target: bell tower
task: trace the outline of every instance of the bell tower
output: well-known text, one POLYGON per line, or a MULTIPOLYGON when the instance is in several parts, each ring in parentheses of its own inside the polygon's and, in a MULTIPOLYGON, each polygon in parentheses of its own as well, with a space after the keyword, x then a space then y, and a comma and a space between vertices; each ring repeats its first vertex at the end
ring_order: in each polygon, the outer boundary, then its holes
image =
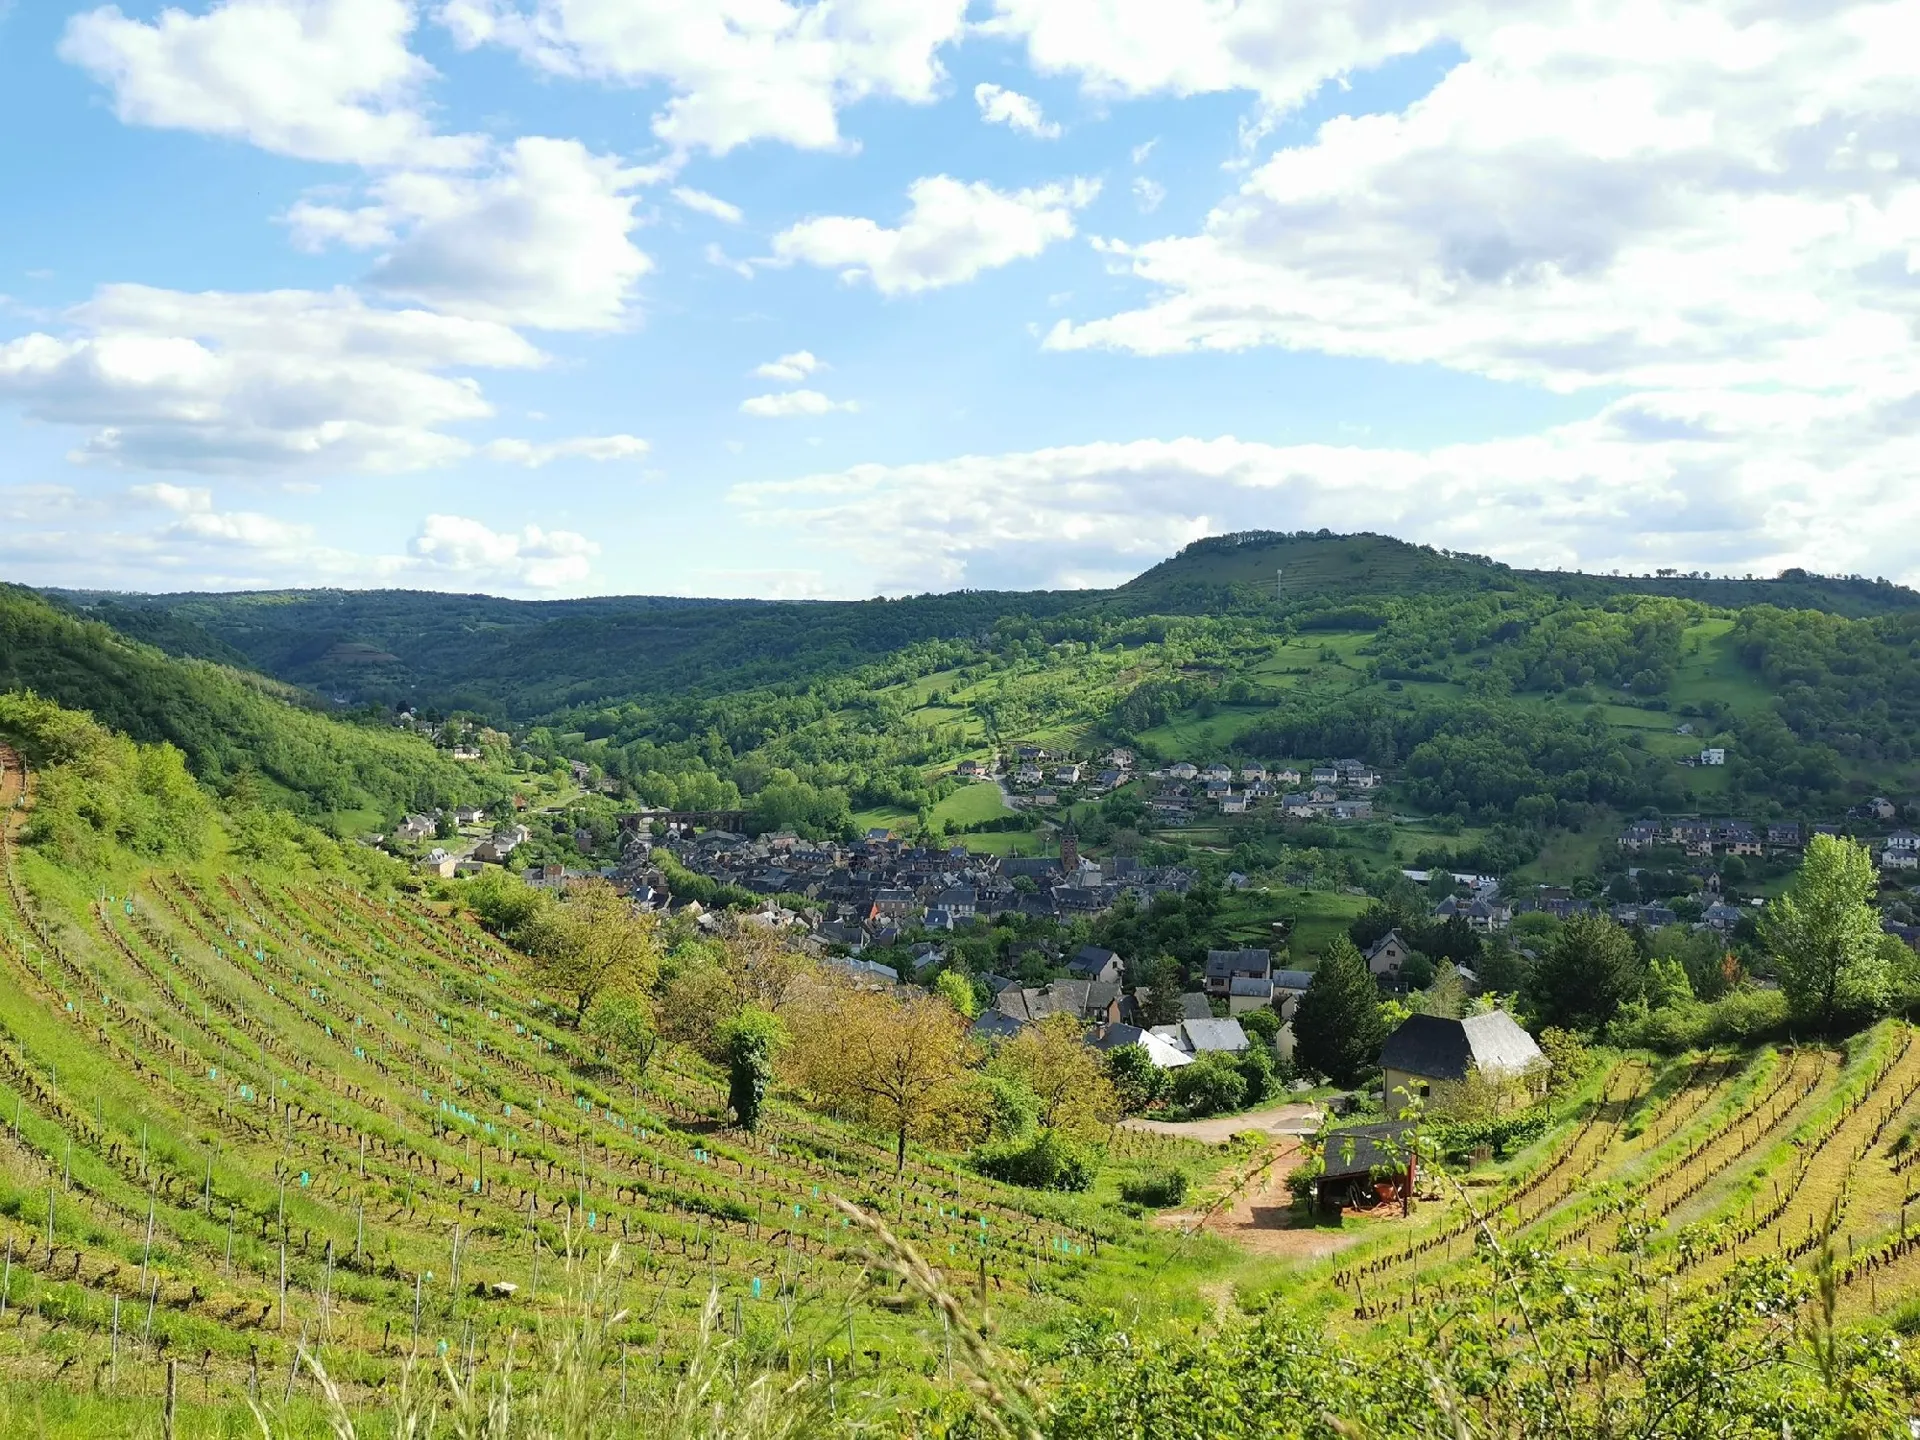
POLYGON ((1071 877, 1079 869, 1079 856, 1076 831, 1069 815, 1062 832, 1060 843, 1060 860, 1062 871, 1071 877))

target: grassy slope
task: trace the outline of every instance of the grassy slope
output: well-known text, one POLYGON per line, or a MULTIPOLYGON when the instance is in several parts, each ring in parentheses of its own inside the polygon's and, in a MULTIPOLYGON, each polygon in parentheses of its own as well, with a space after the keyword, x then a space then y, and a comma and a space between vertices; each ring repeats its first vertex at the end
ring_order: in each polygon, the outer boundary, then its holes
POLYGON ((832 1193, 885 1209, 893 1227, 964 1290, 987 1259, 996 1325, 1007 1338, 1052 1346, 1087 1306, 1202 1313, 1194 1281, 1221 1257, 1207 1242, 1180 1248, 1096 1197, 1044 1197, 982 1181, 918 1150, 897 1190, 887 1144, 776 1099, 766 1130, 752 1138, 724 1126, 724 1083, 699 1061, 676 1052, 636 1085, 589 1062, 537 1002, 520 957, 416 899, 372 897, 327 875, 260 870, 219 855, 200 865, 151 869, 129 862, 86 876, 1 844, 0 1108, 20 1137, 0 1144, 0 1231, 14 1254, 0 1376, 46 1378, 71 1357, 70 1382, 86 1384, 105 1355, 115 1295, 124 1308, 118 1394, 153 1396, 162 1351, 189 1358, 184 1391, 212 1396, 207 1412, 239 1412, 255 1350, 267 1375, 284 1375, 295 1339, 325 1324, 327 1366, 358 1402, 396 1381, 409 1351, 418 1278, 423 1349, 472 1341, 483 1365, 501 1361, 510 1335, 561 1313, 566 1237, 592 1257, 623 1236, 628 1317, 615 1344, 649 1360, 636 1383, 667 1373, 694 1342, 709 1286, 741 1320, 751 1363, 846 1363, 849 1313, 862 1351, 878 1351, 884 1385, 912 1393, 936 1367, 939 1328, 863 1285, 865 1251, 825 1202, 832 1193), (154 1215, 152 1343, 131 1341, 147 1297, 139 1282, 150 1194, 154 1215), (51 1275, 24 1261, 29 1240, 47 1234, 49 1183, 60 1264, 51 1275), (469 1286, 501 1279, 521 1287, 510 1300, 476 1298, 469 1286), (278 1285, 283 1240, 290 1285, 282 1324, 278 1285), (460 1284, 450 1283, 456 1225, 460 1284))

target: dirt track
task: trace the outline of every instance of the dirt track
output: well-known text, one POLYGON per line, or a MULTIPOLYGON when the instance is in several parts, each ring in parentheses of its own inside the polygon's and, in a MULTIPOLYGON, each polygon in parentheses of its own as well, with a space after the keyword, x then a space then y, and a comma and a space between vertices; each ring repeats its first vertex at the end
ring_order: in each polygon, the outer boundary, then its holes
POLYGON ((1175 1122, 1133 1118, 1122 1122, 1125 1127, 1217 1144, 1226 1142, 1233 1134, 1252 1132, 1276 1135, 1309 1135, 1317 1131, 1323 1119, 1322 1112, 1308 1102, 1287 1102, 1239 1114, 1193 1121, 1175 1122))

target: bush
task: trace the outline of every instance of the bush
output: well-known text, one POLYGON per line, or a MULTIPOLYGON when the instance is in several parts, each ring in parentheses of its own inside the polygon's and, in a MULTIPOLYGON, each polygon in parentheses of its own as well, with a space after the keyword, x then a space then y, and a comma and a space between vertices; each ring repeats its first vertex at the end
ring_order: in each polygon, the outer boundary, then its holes
POLYGON ((1122 1180, 1119 1187, 1121 1198, 1128 1203, 1150 1208, 1164 1208, 1179 1205, 1185 1201, 1190 1187, 1190 1178, 1185 1171, 1171 1168, 1128 1177, 1122 1180))
POLYGON ((1242 1108, 1247 1090, 1245 1077, 1232 1057, 1217 1052, 1198 1057, 1194 1062, 1174 1072, 1171 1089, 1173 1101, 1194 1116, 1214 1115, 1242 1108))
POLYGON ((1439 1122, 1428 1126, 1428 1134, 1450 1160, 1464 1159, 1482 1146, 1489 1147, 1500 1159, 1509 1157, 1544 1134, 1552 1119, 1551 1110, 1543 1105, 1489 1119, 1463 1122, 1439 1122))
POLYGON ((1732 991, 1709 1005, 1689 998, 1648 1010, 1643 1004, 1625 1007, 1609 1029, 1609 1038, 1618 1045, 1675 1053, 1719 1043, 1750 1043, 1781 1030, 1789 1020, 1788 1002, 1781 991, 1747 988, 1732 991))
POLYGON ((1117 1046, 1105 1053, 1105 1072, 1126 1114, 1138 1114, 1166 1096, 1169 1083, 1167 1072, 1155 1066, 1144 1047, 1135 1044, 1117 1046))
POLYGON ((972 1156, 973 1167, 986 1177, 1029 1188, 1065 1191, 1083 1191, 1091 1187, 1095 1169, 1090 1159, 1063 1137, 1051 1130, 1043 1129, 1025 1139, 980 1147, 972 1156))

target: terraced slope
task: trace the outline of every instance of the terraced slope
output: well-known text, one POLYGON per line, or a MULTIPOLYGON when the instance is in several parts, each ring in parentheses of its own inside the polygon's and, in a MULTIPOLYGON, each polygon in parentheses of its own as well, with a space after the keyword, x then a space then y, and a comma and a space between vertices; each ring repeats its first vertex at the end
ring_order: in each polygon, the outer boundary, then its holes
POLYGON ((690 1061, 659 1065, 642 1080, 601 1070, 518 978, 524 961, 478 930, 415 901, 378 901, 333 880, 234 871, 155 869, 113 889, 86 886, 15 841, 32 783, 13 751, 0 754, 0 1281, 0 1375, 152 1394, 173 1357, 191 1392, 214 1400, 286 1384, 295 1346, 319 1347, 332 1374, 357 1396, 391 1387, 414 1348, 478 1368, 502 1356, 510 1336, 565 1308, 568 1255, 601 1259, 618 1240, 629 1313, 618 1335, 622 1366, 674 1370, 691 1344, 711 1290, 755 1356, 772 1364, 880 1369, 904 1380, 934 1372, 938 1326, 866 1283, 867 1246, 830 1203, 837 1194, 877 1209, 966 1295, 979 1292, 1004 1327, 1059 1326, 1088 1287, 1117 1292, 1144 1288, 1165 1250, 1137 1226, 1056 1205, 916 1156, 896 1182, 890 1147, 777 1102, 758 1136, 727 1128, 723 1085, 690 1061))
POLYGON ((1419 1307, 1467 1300, 1464 1261, 1477 1244, 1556 1252, 1595 1265, 1630 1264, 1684 1287, 1711 1287, 1742 1255, 1777 1253, 1811 1270, 1831 1264, 1844 1312, 1882 1311, 1920 1287, 1920 1213, 1913 1169, 1920 1161, 1920 1046, 1911 1025, 1890 1021, 1854 1039, 1844 1052, 1819 1047, 1697 1054, 1662 1064, 1637 1055, 1616 1060, 1569 1119, 1516 1161, 1502 1183, 1450 1190, 1444 1203, 1350 1251, 1316 1278, 1323 1298, 1361 1324, 1391 1322, 1419 1307))

